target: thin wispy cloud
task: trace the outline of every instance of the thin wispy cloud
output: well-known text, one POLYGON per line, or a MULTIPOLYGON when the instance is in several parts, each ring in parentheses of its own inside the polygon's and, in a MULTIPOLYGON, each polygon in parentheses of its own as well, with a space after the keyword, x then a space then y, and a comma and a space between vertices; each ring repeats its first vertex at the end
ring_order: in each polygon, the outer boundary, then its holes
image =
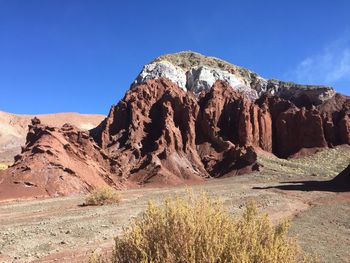
POLYGON ((288 74, 287 73, 288 77, 300 83, 334 85, 340 82, 350 82, 350 38, 341 38, 331 43, 324 47, 322 51, 311 55, 302 60, 296 67, 293 71, 288 74))

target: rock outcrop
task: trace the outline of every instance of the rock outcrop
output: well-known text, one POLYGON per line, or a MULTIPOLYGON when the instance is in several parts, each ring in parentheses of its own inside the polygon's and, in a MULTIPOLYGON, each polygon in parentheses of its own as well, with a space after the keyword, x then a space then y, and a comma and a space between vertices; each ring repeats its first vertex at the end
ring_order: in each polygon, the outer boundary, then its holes
POLYGON ((158 61, 160 62, 151 63, 144 66, 142 71, 137 77, 134 84, 143 83, 149 80, 160 78, 166 78, 170 80, 176 84, 183 89, 186 90, 186 73, 182 68, 178 67, 167 61, 158 61))
POLYGON ((190 95, 169 80, 162 79, 151 80, 143 84, 134 86, 118 104, 112 108, 106 120, 92 132, 95 139, 98 143, 119 165, 119 176, 141 184, 152 182, 156 184, 178 184, 184 180, 193 181, 198 181, 208 176, 207 172, 203 167, 196 149, 195 141, 196 137, 195 123, 199 108, 196 98, 190 95))
POLYGON ((167 79, 160 78, 134 86, 118 104, 112 108, 108 117, 101 125, 92 131, 93 136, 101 148, 105 150, 109 156, 115 159, 119 166, 119 176, 136 183, 177 184, 186 181, 199 181, 211 176, 216 177, 254 165, 256 160, 255 146, 270 150, 272 146, 264 132, 269 125, 268 113, 234 90, 225 82, 216 82, 212 90, 198 101, 195 96, 186 92, 167 79), (250 123, 251 113, 256 123, 249 124, 247 128, 239 131, 241 125, 245 125, 246 121, 250 123), (253 125, 254 133, 255 138, 251 136, 249 128, 253 125))
POLYGON ((42 123, 50 126, 59 127, 66 123, 69 123, 83 130, 88 130, 97 126, 106 116, 95 114, 64 113, 48 114, 30 115, 14 114, 0 111, 0 163, 5 163, 9 164, 13 163, 13 157, 21 152, 21 148, 25 143, 28 130, 28 126, 31 122, 31 119, 36 116, 40 119, 42 123))
POLYGON ((138 183, 161 182, 177 183, 184 179, 196 180, 201 178, 222 176, 232 172, 236 172, 246 167, 258 169, 256 162, 256 150, 262 150, 286 158, 296 155, 310 153, 320 148, 346 143, 349 135, 349 98, 338 94, 329 103, 310 107, 308 103, 299 107, 287 100, 267 94, 254 102, 241 93, 233 89, 227 82, 217 81, 209 91, 197 97, 191 93, 187 93, 169 80, 160 78, 140 84, 134 85, 121 102, 112 108, 106 120, 92 132, 97 143, 111 156, 117 159, 120 169, 120 175, 138 183))
POLYGON ((292 101, 296 105, 301 107, 304 106, 319 105, 334 97, 336 95, 336 91, 330 87, 315 85, 304 85, 296 84, 291 82, 287 82, 275 80, 269 80, 267 83, 266 91, 264 91, 274 95, 276 95, 284 99, 292 101))
POLYGON ((272 117, 272 128, 273 148, 272 153, 281 158, 286 158, 300 154, 312 153, 319 148, 330 147, 337 145, 350 143, 349 137, 350 133, 349 125, 350 107, 350 98, 341 94, 337 94, 331 98, 318 106, 310 105, 308 101, 298 107, 290 101, 277 96, 267 96, 263 97, 256 102, 260 105, 264 103, 269 105, 269 111, 272 117))
POLYGON ((107 185, 111 185, 115 187, 120 187, 121 183, 111 176, 113 167, 113 162, 93 140, 86 131, 82 131, 71 125, 65 124, 62 128, 52 127, 40 124, 40 120, 35 118, 29 128, 26 145, 23 148, 21 154, 15 157, 15 164, 8 169, 0 173, 0 199, 26 198, 56 196, 65 195, 76 193, 85 193, 99 186, 107 185))

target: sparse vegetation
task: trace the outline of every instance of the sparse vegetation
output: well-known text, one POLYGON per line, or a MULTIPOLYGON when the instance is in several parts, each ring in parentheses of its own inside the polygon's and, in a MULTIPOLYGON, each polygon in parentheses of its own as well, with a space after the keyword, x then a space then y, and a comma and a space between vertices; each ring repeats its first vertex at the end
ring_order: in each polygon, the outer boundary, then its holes
POLYGON ((121 199, 121 197, 120 193, 115 190, 114 188, 106 186, 106 187, 99 188, 90 193, 85 199, 85 201, 84 205, 104 205, 108 204, 119 203, 121 199))
POLYGON ((167 263, 234 262, 254 262, 258 263, 271 262, 282 263, 309 262, 297 245, 296 240, 287 236, 288 223, 284 222, 275 227, 270 222, 268 216, 258 214, 255 204, 249 204, 241 217, 237 219, 224 209, 222 203, 211 199, 204 193, 197 197, 192 194, 188 198, 178 197, 165 199, 160 207, 151 202, 146 211, 139 217, 134 219, 129 227, 123 230, 123 236, 115 238, 115 247, 112 257, 109 262, 95 256, 89 261, 93 263, 100 262, 125 263, 137 263, 142 262, 167 263))
POLYGON ((323 149, 316 153, 312 155, 286 160, 287 159, 280 159, 274 156, 270 156, 262 154, 258 154, 258 162, 264 166, 266 170, 270 173, 273 171, 277 171, 278 173, 289 174, 295 178, 296 175, 306 176, 313 175, 311 176, 317 175, 317 177, 325 178, 329 179, 339 174, 339 172, 345 169, 348 165, 350 161, 350 147, 346 145, 343 145, 328 149, 323 149))
POLYGON ((0 163, 0 170, 4 170, 8 168, 9 166, 9 164, 7 163, 0 163))
POLYGON ((97 250, 93 252, 89 259, 88 263, 105 263, 109 262, 107 258, 102 255, 101 251, 97 250))
POLYGON ((169 54, 163 55, 155 59, 154 61, 158 61, 165 60, 170 62, 175 65, 180 67, 186 71, 190 70, 193 67, 204 66, 217 68, 231 72, 246 78, 250 78, 252 73, 252 75, 255 79, 258 75, 249 70, 242 67, 231 64, 221 59, 215 57, 205 56, 195 52, 190 51, 177 52, 179 53, 169 54))

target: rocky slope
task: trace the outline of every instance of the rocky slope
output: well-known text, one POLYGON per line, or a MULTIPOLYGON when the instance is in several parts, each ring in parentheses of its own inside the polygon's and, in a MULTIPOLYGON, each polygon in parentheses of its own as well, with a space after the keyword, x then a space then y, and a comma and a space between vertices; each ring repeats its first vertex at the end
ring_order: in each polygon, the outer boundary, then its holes
POLYGON ((15 164, 0 175, 0 199, 43 197, 65 195, 86 192, 100 186, 109 185, 116 187, 120 186, 119 182, 114 182, 110 176, 112 173, 112 162, 104 152, 100 149, 89 135, 88 131, 82 131, 69 124, 65 124, 62 128, 53 127, 41 124, 39 119, 34 118, 29 128, 26 140, 26 144, 21 153, 15 157, 15 164))
POLYGON ((121 101, 111 108, 108 117, 89 134, 67 125, 59 129, 46 126, 34 121, 27 136, 27 141, 21 155, 17 157, 15 165, 0 174, 0 198, 4 198, 12 193, 12 197, 28 197, 40 192, 40 196, 63 195, 80 192, 86 192, 100 185, 109 184, 115 187, 130 187, 150 185, 155 186, 199 182, 211 177, 224 177, 262 169, 256 155, 261 153, 286 158, 310 154, 321 148, 350 143, 350 98, 340 94, 333 94, 334 89, 323 87, 306 87, 280 82, 274 83, 280 88, 271 88, 273 81, 267 81, 265 94, 257 87, 256 82, 264 83, 263 79, 250 71, 234 66, 229 66, 217 59, 202 57, 195 53, 189 55, 185 52, 156 59, 154 63, 162 62, 162 66, 146 66, 121 101), (220 79, 223 75, 215 75, 213 84, 208 90, 196 76, 188 76, 195 65, 204 65, 229 72, 243 84, 237 88, 229 79, 220 79), (187 74, 186 79, 176 74, 174 68, 187 74), (189 81, 196 84, 199 89, 188 85, 189 81), (176 79, 168 75, 175 73, 176 79))
POLYGON ((21 153, 21 146, 24 146, 26 140, 26 136, 31 119, 36 116, 39 117, 42 122, 48 125, 56 127, 61 127, 64 123, 69 123, 74 125, 81 129, 88 130, 97 126, 105 117, 104 115, 90 114, 68 113, 47 114, 33 115, 27 115, 13 114, 0 111, 0 163, 12 163, 15 155, 21 153))

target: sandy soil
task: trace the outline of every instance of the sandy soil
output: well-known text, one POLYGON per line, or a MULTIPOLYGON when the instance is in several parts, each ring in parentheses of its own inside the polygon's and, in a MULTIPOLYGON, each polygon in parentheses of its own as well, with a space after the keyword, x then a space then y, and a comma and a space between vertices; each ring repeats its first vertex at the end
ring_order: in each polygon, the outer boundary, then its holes
MULTIPOLYGON (((139 214, 146 206, 149 200, 161 201, 165 196, 176 193, 184 194, 187 187, 148 189, 127 190, 123 192, 123 201, 118 205, 114 205, 98 207, 86 207, 78 206, 84 202, 83 196, 27 201, 0 205, 0 262, 85 262, 89 256, 96 248, 100 248, 104 251, 111 251, 113 244, 113 237, 121 233, 122 227, 128 224, 129 219, 139 214)), ((224 179, 215 180, 191 187, 196 192, 203 190, 221 198, 232 213, 240 213, 245 203, 250 200, 256 200, 260 210, 269 213, 274 222, 286 217, 292 219, 291 234, 299 236, 301 245, 309 252, 318 255, 322 262, 349 262, 350 254, 348 249, 350 240, 350 194, 313 191, 288 191, 275 188, 257 189, 278 185, 280 181, 286 181, 291 178, 287 176, 266 175, 262 173, 224 179)), ((311 177, 295 176, 292 180, 309 180, 311 177)))

